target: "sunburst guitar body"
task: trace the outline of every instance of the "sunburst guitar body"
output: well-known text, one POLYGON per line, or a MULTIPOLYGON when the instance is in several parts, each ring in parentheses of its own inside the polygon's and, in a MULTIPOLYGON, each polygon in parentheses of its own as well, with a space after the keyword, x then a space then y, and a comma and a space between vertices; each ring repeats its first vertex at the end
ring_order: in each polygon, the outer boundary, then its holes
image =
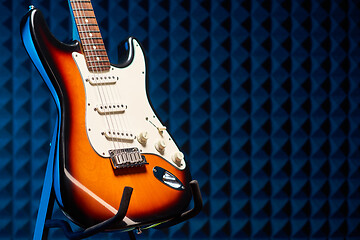
MULTIPOLYGON (((103 48, 102 41, 93 28, 96 23, 94 15, 79 15, 78 4, 88 1, 70 1, 76 21, 81 41, 65 44, 57 40, 50 32, 40 11, 33 8, 23 19, 21 25, 21 35, 27 52, 52 93, 59 112, 59 132, 57 140, 57 152, 54 185, 57 202, 68 217, 80 226, 89 227, 112 217, 117 213, 124 187, 128 186, 134 189, 125 219, 111 229, 125 229, 161 223, 177 216, 188 206, 191 196, 189 185, 191 177, 183 155, 168 132, 154 112, 148 99, 146 84, 146 65, 144 53, 138 41, 130 37, 121 46, 122 52, 120 65, 108 64, 106 52, 103 48), (85 36, 84 29, 85 23, 93 23, 86 26, 88 31, 85 36)), ((92 5, 84 5, 84 11, 92 5)))

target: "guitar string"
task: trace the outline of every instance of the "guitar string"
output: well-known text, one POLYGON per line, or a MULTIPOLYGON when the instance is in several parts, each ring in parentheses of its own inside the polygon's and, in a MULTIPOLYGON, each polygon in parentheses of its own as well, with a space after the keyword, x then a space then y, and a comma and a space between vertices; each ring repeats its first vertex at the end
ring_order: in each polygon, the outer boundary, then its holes
MULTIPOLYGON (((131 129, 133 129, 129 126, 131 126, 128 116, 127 118, 128 114, 125 112, 129 110, 126 109, 128 108, 125 108, 125 111, 123 114, 114 114, 115 122, 120 124, 121 128, 121 129, 125 129, 125 133, 128 134, 132 134, 132 136, 130 135, 132 139, 132 141, 136 141, 135 132, 132 132, 131 129)), ((127 106, 127 103, 122 101, 122 96, 121 92, 124 92, 124 90, 120 91, 121 88, 108 86, 110 93, 112 99, 118 99, 120 103, 124 104, 125 107, 127 106), (118 97, 113 97, 116 96, 118 97)), ((119 85, 122 79, 120 77, 119 80, 117 84, 119 85)), ((128 141, 124 141, 124 144, 128 144, 128 141)))
MULTIPOLYGON (((110 86, 107 87, 108 91, 108 94, 112 97, 110 98, 116 100, 114 104, 119 104, 120 106, 124 106, 124 112, 122 113, 114 114, 113 118, 115 119, 115 122, 120 124, 121 131, 125 133, 125 138, 132 138, 132 141, 135 141, 135 137, 134 133, 131 132, 131 129, 127 124, 126 120, 128 119, 127 116, 129 114, 125 113, 128 111, 127 104, 127 102, 124 102, 122 96, 122 92, 124 92, 124 88, 121 88, 121 83, 122 78, 120 76, 119 79, 115 85, 114 87, 110 86)), ((128 145, 128 142, 131 142, 131 140, 124 140, 123 143, 124 145, 128 145)))
MULTIPOLYGON (((126 137, 124 138, 134 137, 133 133, 129 132, 129 128, 126 123, 127 118, 127 114, 125 113, 113 113, 115 114, 110 114, 110 116, 111 122, 115 122, 116 128, 120 133, 120 136, 118 136, 120 139, 116 142, 120 143, 122 149, 127 144, 128 140, 122 140, 121 137, 122 136, 126 137)), ((115 86, 111 85, 111 84, 102 86, 105 90, 103 91, 107 93, 104 95, 111 99, 110 104, 117 104, 126 106, 126 103, 122 101, 121 93, 118 87, 120 83, 120 81, 117 82, 119 83, 115 83, 115 86)), ((126 109, 123 110, 126 111, 126 109)))
MULTIPOLYGON (((117 144, 120 148, 124 148, 124 144, 126 144, 121 140, 121 136, 127 131, 124 131, 123 125, 119 119, 118 120, 120 114, 115 112, 113 113, 112 114, 110 109, 113 107, 114 109, 114 104, 120 104, 116 101, 116 97, 112 94, 112 89, 117 87, 116 86, 116 80, 118 79, 115 79, 115 85, 109 84, 105 84, 101 85, 101 87, 103 91, 106 104, 109 109, 109 111, 108 115, 113 126, 112 133, 114 135, 113 142, 117 144), (110 90, 110 95, 109 93, 110 90), (120 123, 120 128, 119 126, 120 123), (118 139, 115 138, 117 137, 118 139)), ((109 65, 109 74, 111 69, 111 68, 109 60, 106 61, 109 65)), ((103 48, 104 46, 104 52, 105 50, 106 52, 104 43, 102 43, 103 48)), ((100 29, 99 33, 101 37, 100 29)), ((103 41, 102 37, 100 41, 103 41)), ((100 61, 99 64, 101 66, 100 61)), ((101 77, 101 72, 100 75, 101 77)))
MULTIPOLYGON (((110 139, 109 140, 113 142, 114 149, 118 148, 123 147, 123 145, 121 141, 117 141, 116 138, 116 131, 120 131, 116 121, 113 119, 111 111, 109 108, 111 108, 110 105, 113 104, 111 100, 113 100, 111 98, 108 93, 108 84, 104 83, 105 84, 101 84, 102 78, 103 78, 102 73, 103 72, 101 68, 104 67, 101 63, 102 59, 100 58, 105 56, 102 54, 97 55, 96 52, 98 51, 94 51, 96 60, 98 61, 95 67, 97 73, 100 80, 100 84, 99 87, 102 91, 103 95, 103 97, 105 100, 105 106, 104 106, 106 118, 110 119, 111 125, 111 127, 109 127, 109 135, 110 139), (117 145, 118 147, 115 146, 117 145)), ((94 18, 94 22, 95 21, 98 28, 97 32, 100 36, 101 37, 101 34, 97 23, 96 18, 94 18)), ((92 10, 93 8, 90 0, 89 3, 90 6, 92 10)), ((102 42, 102 47, 104 47, 103 51, 105 51, 105 47, 103 42, 102 42)), ((110 67, 109 61, 106 62, 109 64, 109 69, 108 69, 110 72, 110 67)), ((93 38, 91 35, 91 39, 94 44, 93 38)), ((95 17, 95 14, 93 10, 94 16, 95 17)), ((103 41, 102 38, 99 40, 103 41)), ((93 46, 96 47, 95 43, 93 46)))
POLYGON ((128 113, 125 113, 129 110, 126 107, 127 103, 122 101, 122 95, 121 93, 125 91, 119 87, 121 82, 122 78, 119 78, 119 81, 114 85, 116 86, 110 86, 112 85, 105 86, 107 94, 114 100, 117 100, 116 104, 117 103, 124 104, 125 108, 124 113, 120 113, 111 115, 111 118, 115 120, 114 121, 117 127, 118 127, 118 123, 119 123, 121 127, 117 129, 121 129, 121 134, 124 134, 126 139, 131 137, 131 140, 120 140, 121 146, 123 149, 125 144, 127 147, 131 142, 136 141, 135 133, 131 132, 130 123, 129 119, 128 118, 128 113))
MULTIPOLYGON (((132 141, 137 141, 136 138, 135 132, 132 132, 131 129, 131 124, 127 113, 122 113, 124 114, 115 114, 114 118, 117 119, 115 122, 119 122, 123 130, 123 127, 125 130, 129 130, 131 131, 126 131, 126 133, 131 134, 133 134, 129 136, 132 138, 132 141)), ((122 101, 122 96, 121 92, 124 92, 124 90, 119 90, 122 88, 108 86, 110 87, 107 87, 110 89, 110 93, 113 99, 117 99, 126 106, 127 103, 122 101), (113 97, 116 96, 118 97, 113 97)), ((128 140, 123 143, 125 144, 129 144, 128 140)), ((120 83, 121 78, 120 78, 118 83, 115 83, 119 85, 120 83)), ((129 110, 126 107, 125 112, 129 110)), ((128 101, 131 98, 127 98, 128 101)), ((131 103, 133 102, 128 102, 131 103)))
MULTIPOLYGON (((103 93, 103 94, 105 101, 106 106, 109 110, 109 112, 105 111, 106 116, 109 118, 112 126, 112 129, 110 129, 111 133, 109 134, 113 134, 113 138, 111 139, 114 145, 118 144, 118 148, 124 148, 124 146, 125 142, 121 139, 122 134, 127 134, 123 126, 120 115, 119 113, 111 113, 111 105, 114 104, 119 104, 115 101, 116 99, 112 93, 112 89, 117 88, 111 84, 101 84, 99 85, 103 93), (118 124, 120 124, 120 128, 119 126, 118 124), (110 90, 110 95, 109 93, 110 90)), ((96 66, 96 69, 100 69, 101 70, 102 65, 99 60, 101 60, 96 58, 99 62, 99 67, 96 66)), ((97 71, 98 74, 101 82, 102 75, 102 71, 97 71)), ((106 51, 105 46, 102 42, 103 50, 106 51)), ((89 3, 90 6, 92 10, 93 8, 90 0, 89 3)), ((107 59, 107 63, 109 64, 109 73, 110 71, 110 63, 107 59)), ((98 32, 101 38, 101 33, 99 29, 98 32)), ((99 41, 103 41, 102 37, 99 41)), ((96 18, 94 18, 94 21, 96 21, 96 18)), ((104 57, 103 54, 102 57, 104 57)), ((115 84, 116 86, 116 81, 115 84)))
MULTIPOLYGON (((92 41, 92 37, 88 34, 91 33, 87 23, 86 19, 90 18, 84 13, 84 15, 82 14, 83 10, 82 5, 81 7, 80 3, 76 0, 71 1, 74 3, 74 7, 79 9, 79 11, 77 11, 79 18, 79 23, 83 25, 79 25, 79 35, 81 34, 87 38, 86 39, 90 39, 89 40, 89 43, 94 42, 92 41), (88 29, 88 31, 86 31, 86 26, 88 29), (91 37, 89 38, 88 38, 87 34, 88 35, 91 37)), ((98 96, 100 100, 101 104, 100 106, 93 106, 95 107, 99 107, 99 109, 102 105, 103 109, 106 105, 106 104, 101 93, 102 89, 97 86, 101 86, 100 82, 98 80, 98 76, 96 75, 97 71, 88 71, 91 73, 89 77, 90 77, 89 81, 94 80, 95 87, 97 90, 98 96)), ((87 55, 90 61, 92 61, 94 57, 91 53, 95 53, 94 51, 90 50, 91 48, 85 46, 90 46, 92 45, 87 45, 82 47, 87 50, 89 52, 85 54, 85 59, 87 55)), ((105 131, 109 131, 111 129, 111 125, 108 118, 106 111, 104 111, 105 119, 105 121, 109 129, 103 129, 104 133, 105 135, 105 131)), ((112 142, 110 145, 112 144, 115 149, 116 147, 114 141, 110 141, 112 142)), ((88 62, 88 63, 89 68, 92 64, 88 62)), ((74 16, 75 14, 76 10, 75 12, 74 10, 74 16)), ((85 38, 83 39, 85 43, 85 39, 85 38)), ((98 111, 101 111, 100 108, 98 111)), ((106 138, 106 136, 102 137, 106 138)), ((111 133, 110 136, 108 137, 111 137, 111 133)), ((100 114, 99 112, 97 113, 100 114)))
MULTIPOLYGON (((132 132, 131 129, 129 119, 127 116, 129 115, 125 113, 123 114, 125 115, 119 116, 121 123, 125 128, 131 131, 128 133, 133 135, 131 136, 133 141, 136 141, 135 134, 135 132, 132 132)), ((115 93, 112 91, 112 95, 120 96, 119 97, 119 99, 122 100, 122 95, 120 91, 120 88, 116 88, 114 89, 115 93)), ((133 103, 128 100, 131 98, 127 98, 129 104, 133 103)), ((127 104, 128 103, 124 102, 124 105, 127 106, 127 104)), ((127 107, 126 107, 125 111, 129 111, 127 107)), ((135 102, 134 100, 133 102, 135 102)))
MULTIPOLYGON (((120 130, 121 134, 123 134, 123 127, 119 128, 118 123, 122 126, 125 126, 125 129, 130 129, 129 126, 129 120, 127 116, 127 114, 122 114, 116 113, 112 114, 105 111, 105 117, 109 116, 111 124, 108 123, 109 127, 110 125, 114 126, 114 122, 115 122, 116 128, 110 129, 110 131, 113 130, 120 130)), ((109 107, 109 105, 114 103, 112 101, 108 102, 107 97, 110 97, 112 100, 121 98, 121 94, 119 93, 119 89, 115 89, 116 94, 114 94, 114 87, 112 86, 107 86, 107 84, 99 84, 100 87, 103 93, 103 97, 105 100, 106 106, 109 107), (118 98, 114 97, 114 95, 120 97, 118 98), (109 93, 110 90, 110 95, 109 93), (107 103, 109 102, 110 104, 107 103)), ((102 68, 95 65, 96 73, 100 76, 96 76, 96 77, 100 77, 100 82, 101 80, 101 71, 97 70, 102 68)), ((123 147, 124 144, 122 140, 118 141, 113 141, 114 146, 116 142, 120 142, 120 144, 123 147)), ((125 130, 125 135, 130 134, 134 134, 125 130)), ((135 135, 131 136, 133 142, 134 140, 135 142, 135 135)), ((120 104, 125 104, 124 102, 120 101, 120 104)), ((92 37, 90 41, 94 42, 92 37)), ((91 5, 91 1, 87 2, 91 5)), ((96 57, 96 53, 95 56, 89 56, 92 57, 96 57)), ((101 94, 99 91, 99 93, 101 99, 101 94)), ((117 134, 114 132, 112 132, 112 134, 117 134)), ((115 102, 116 105, 119 102, 115 102)), ((89 26, 88 29, 90 30, 89 26)), ((100 59, 95 58, 98 60, 100 59)), ((101 64, 98 65, 102 66, 101 64)), ((104 102, 103 99, 102 102, 104 102)))
MULTIPOLYGON (((103 102, 103 101, 101 97, 101 94, 99 88, 103 89, 102 88, 104 87, 97 87, 99 96, 100 96, 102 104, 103 102)), ((105 115, 108 126, 109 126, 109 123, 107 118, 108 118, 106 114, 106 113, 105 111, 105 115)), ((114 147, 114 149, 116 149, 115 144, 115 143, 113 140, 112 143, 114 147)), ((96 18, 94 18, 95 20, 96 23, 96 18)), ((103 86, 101 85, 96 85, 99 86, 103 86)))

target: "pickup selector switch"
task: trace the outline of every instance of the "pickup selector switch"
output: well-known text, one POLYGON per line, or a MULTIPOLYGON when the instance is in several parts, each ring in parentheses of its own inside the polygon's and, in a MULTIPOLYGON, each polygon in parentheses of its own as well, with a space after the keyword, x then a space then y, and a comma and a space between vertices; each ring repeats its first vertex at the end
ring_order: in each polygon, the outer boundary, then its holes
POLYGON ((163 153, 165 149, 166 145, 165 141, 163 140, 158 140, 156 144, 155 145, 156 150, 160 152, 161 153, 163 153))
POLYGON ((148 137, 148 132, 144 131, 145 132, 142 132, 139 134, 137 139, 140 144, 145 145, 147 143, 148 137))
POLYGON ((172 159, 175 164, 180 167, 182 162, 184 159, 184 154, 181 152, 177 152, 172 155, 172 159))

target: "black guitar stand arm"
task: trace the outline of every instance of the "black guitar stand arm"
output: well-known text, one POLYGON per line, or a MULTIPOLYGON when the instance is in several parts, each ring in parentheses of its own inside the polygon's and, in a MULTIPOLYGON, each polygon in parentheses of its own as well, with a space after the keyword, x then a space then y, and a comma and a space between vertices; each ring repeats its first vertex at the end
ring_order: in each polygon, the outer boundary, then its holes
POLYGON ((158 226, 158 228, 165 228, 170 227, 185 221, 197 215, 201 210, 203 206, 203 203, 199 185, 197 181, 198 180, 192 180, 190 183, 190 187, 191 189, 194 202, 194 207, 191 209, 183 213, 177 217, 170 220, 169 221, 158 226))
POLYGON ((103 231, 108 227, 112 225, 117 222, 121 222, 124 218, 127 212, 131 197, 133 189, 130 187, 125 187, 123 193, 118 212, 115 216, 102 222, 88 228, 84 230, 76 231, 78 232, 73 232, 68 222, 64 220, 59 220, 55 219, 55 220, 50 219, 45 222, 45 227, 50 228, 62 228, 64 233, 67 238, 73 240, 78 239, 82 239, 103 231))
MULTIPOLYGON (((74 232, 71 228, 69 223, 65 220, 51 219, 55 196, 53 188, 53 171, 56 157, 58 156, 57 142, 58 138, 58 132, 60 127, 58 124, 58 119, 57 117, 51 144, 50 152, 47 165, 44 181, 40 202, 34 233, 33 240, 38 240, 47 239, 48 228, 61 228, 67 238, 72 240, 85 238, 101 232, 110 227, 114 224, 122 221, 126 215, 131 198, 133 189, 130 187, 125 187, 122 196, 117 214, 111 218, 88 228, 74 232)), ((190 186, 194 201, 194 206, 193 208, 166 222, 156 227, 158 228, 169 227, 192 218, 201 211, 203 204, 199 185, 197 181, 195 180, 190 182, 190 186)), ((136 239, 133 231, 127 231, 131 240, 135 240, 136 239)))
MULTIPOLYGON (((109 219, 95 225, 84 230, 73 232, 68 222, 64 220, 51 220, 53 219, 46 220, 45 225, 46 228, 61 228, 67 238, 73 240, 86 238, 93 235, 103 231, 108 227, 123 220, 127 212, 128 206, 129 205, 133 189, 130 187, 125 187, 117 214, 113 217, 109 219)), ((197 215, 201 211, 202 207, 202 199, 199 186, 197 181, 193 179, 190 184, 194 199, 194 208, 191 209, 183 213, 177 217, 172 219, 165 223, 161 224, 158 228, 164 228, 170 227, 177 224, 185 221, 197 215)), ((136 239, 133 231, 128 231, 131 240, 136 239)))
MULTIPOLYGON (((60 126, 58 125, 59 121, 59 118, 57 118, 52 138, 50 151, 46 170, 38 212, 34 231, 33 240, 38 240, 47 239, 48 229, 51 228, 61 228, 68 239, 82 239, 103 231, 107 228, 115 223, 120 222, 123 220, 127 212, 133 189, 130 187, 125 187, 122 196, 117 214, 111 218, 86 229, 74 232, 67 221, 56 219, 51 219, 51 217, 55 200, 53 185, 53 175, 55 160, 58 155, 57 143, 60 126)), ((136 239, 131 230, 129 233, 130 239, 136 239)))

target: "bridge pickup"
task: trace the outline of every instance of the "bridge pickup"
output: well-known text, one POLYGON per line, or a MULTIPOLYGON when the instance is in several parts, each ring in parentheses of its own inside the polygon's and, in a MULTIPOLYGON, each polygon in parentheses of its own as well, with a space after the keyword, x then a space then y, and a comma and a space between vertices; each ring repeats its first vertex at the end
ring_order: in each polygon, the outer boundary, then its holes
POLYGON ((95 110, 100 114, 103 115, 107 114, 111 114, 124 113, 127 107, 126 105, 122 104, 117 104, 113 103, 115 104, 103 104, 96 106, 95 110))
POLYGON ((145 158, 140 153, 139 149, 135 147, 133 148, 129 148, 119 149, 109 150, 109 152, 111 160, 112 165, 114 169, 128 168, 133 167, 137 167, 141 166, 145 164, 148 164, 145 158))
POLYGON ((86 81, 90 83, 90 84, 95 86, 98 85, 107 85, 116 84, 116 83, 119 78, 114 76, 105 76, 103 77, 92 77, 86 78, 86 81))
POLYGON ((107 132, 103 132, 103 133, 108 140, 113 141, 126 141, 131 142, 135 139, 135 135, 129 132, 124 131, 110 130, 105 131, 107 132))

